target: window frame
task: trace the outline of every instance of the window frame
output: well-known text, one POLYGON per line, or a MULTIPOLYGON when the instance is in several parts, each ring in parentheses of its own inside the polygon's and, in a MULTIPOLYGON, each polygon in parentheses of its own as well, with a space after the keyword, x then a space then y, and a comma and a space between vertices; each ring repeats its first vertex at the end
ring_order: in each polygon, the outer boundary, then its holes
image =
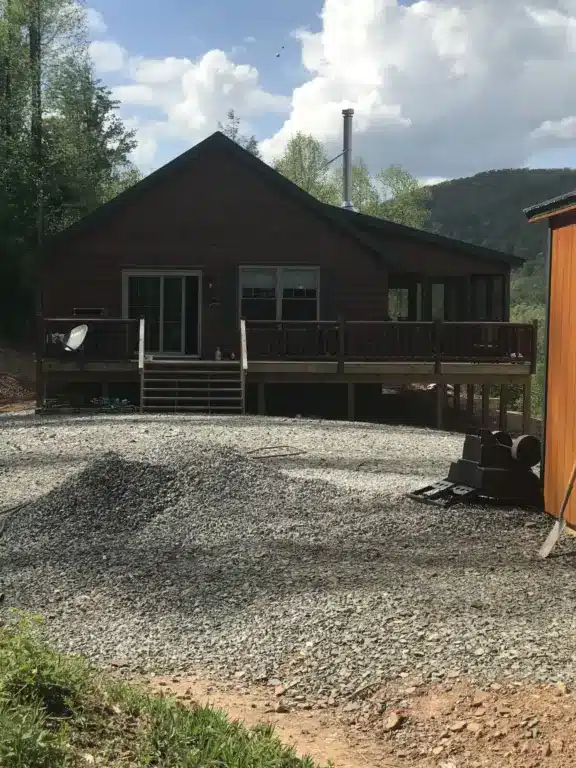
MULTIPOLYGON (((279 323, 284 322, 320 322, 320 316, 321 270, 319 266, 313 265, 284 264, 280 265, 261 264, 241 264, 238 269, 238 310, 240 319, 243 315, 242 311, 243 293, 243 284, 242 275, 244 271, 274 271, 276 275, 275 290, 276 316, 274 320, 262 321, 263 322, 279 323), (316 319, 312 321, 283 320, 282 316, 283 292, 283 281, 282 276, 284 272, 290 270, 308 272, 313 272, 316 276, 316 319)), ((312 299, 303 299, 312 302, 312 299)))

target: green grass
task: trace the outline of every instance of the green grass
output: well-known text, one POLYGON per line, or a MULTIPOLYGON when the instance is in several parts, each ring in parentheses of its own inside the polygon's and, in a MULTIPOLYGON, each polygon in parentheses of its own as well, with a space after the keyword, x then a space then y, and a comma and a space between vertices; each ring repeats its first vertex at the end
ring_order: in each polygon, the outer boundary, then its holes
POLYGON ((148 766, 160 768, 315 768, 310 758, 299 758, 292 749, 281 744, 269 725, 249 729, 237 722, 230 722, 223 712, 195 705, 186 706, 169 696, 151 694, 138 686, 115 681, 100 673, 78 657, 60 655, 39 641, 32 620, 22 619, 0 627, 0 767, 5 768, 64 768, 94 765, 109 768, 132 768, 148 766))

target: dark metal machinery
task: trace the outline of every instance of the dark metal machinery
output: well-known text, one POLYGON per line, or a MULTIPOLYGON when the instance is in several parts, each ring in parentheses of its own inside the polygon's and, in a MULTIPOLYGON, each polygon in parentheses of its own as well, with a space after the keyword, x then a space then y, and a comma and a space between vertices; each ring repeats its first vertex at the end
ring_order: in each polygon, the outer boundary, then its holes
POLYGON ((419 489, 407 495, 412 499, 446 508, 460 501, 471 501, 522 506, 543 507, 543 502, 540 478, 532 469, 541 461, 541 444, 537 437, 525 435, 513 439, 508 432, 479 429, 466 435, 461 459, 451 463, 447 478, 419 489))

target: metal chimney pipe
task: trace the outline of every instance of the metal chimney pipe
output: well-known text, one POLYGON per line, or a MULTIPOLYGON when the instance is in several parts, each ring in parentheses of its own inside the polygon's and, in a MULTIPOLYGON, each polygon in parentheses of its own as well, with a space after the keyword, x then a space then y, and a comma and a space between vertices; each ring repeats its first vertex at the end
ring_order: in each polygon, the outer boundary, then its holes
POLYGON ((354 111, 352 108, 342 109, 343 121, 343 208, 350 210, 354 210, 351 199, 352 187, 352 122, 354 111))

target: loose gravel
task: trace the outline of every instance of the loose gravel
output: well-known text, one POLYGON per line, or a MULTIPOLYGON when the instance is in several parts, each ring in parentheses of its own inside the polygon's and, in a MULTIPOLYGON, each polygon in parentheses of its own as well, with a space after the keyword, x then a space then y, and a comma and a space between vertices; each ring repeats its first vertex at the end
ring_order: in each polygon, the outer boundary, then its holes
POLYGON ((446 473, 450 461, 461 455, 462 436, 404 427, 244 417, 111 416, 51 419, 21 416, 0 418, 0 508, 31 502, 8 520, 0 544, 0 591, 5 593, 4 609, 15 606, 45 616, 44 634, 62 650, 81 651, 99 663, 124 663, 143 672, 188 672, 199 669, 224 677, 264 682, 278 678, 306 696, 344 698, 370 683, 415 673, 430 682, 460 676, 480 680, 576 681, 576 600, 572 541, 566 541, 549 561, 538 561, 536 554, 551 522, 527 511, 461 507, 445 511, 411 502, 404 493, 446 473))

